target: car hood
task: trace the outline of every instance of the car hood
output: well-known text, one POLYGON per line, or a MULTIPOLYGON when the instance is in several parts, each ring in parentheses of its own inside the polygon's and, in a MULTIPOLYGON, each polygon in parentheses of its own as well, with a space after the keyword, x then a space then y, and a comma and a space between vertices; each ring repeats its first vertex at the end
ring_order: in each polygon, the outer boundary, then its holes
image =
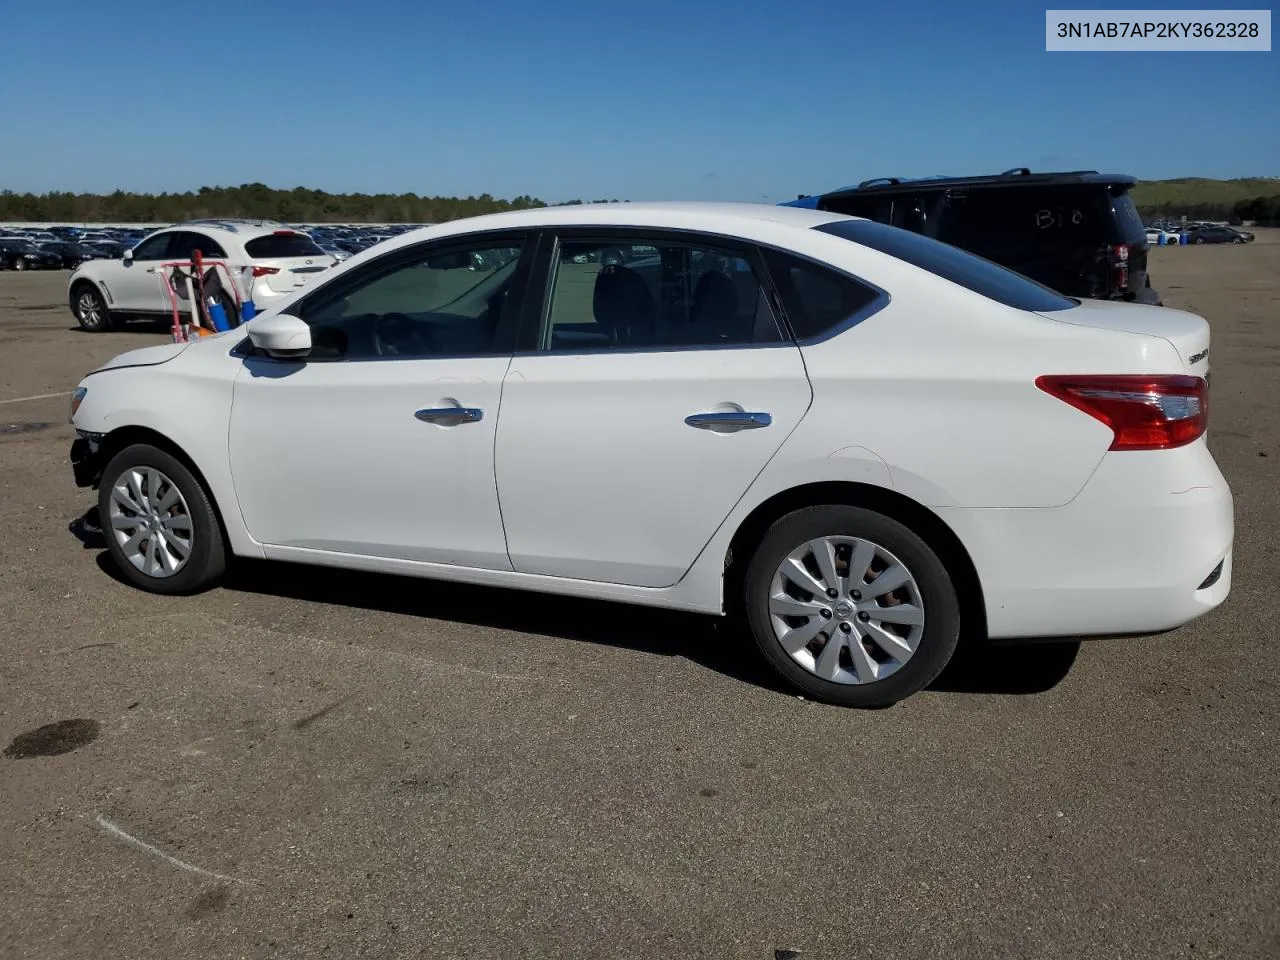
POLYGON ((174 359, 186 349, 189 344, 183 343, 169 343, 132 350, 118 355, 92 372, 97 373, 113 369, 158 365, 174 359))
POLYGON ((1041 313, 1045 317, 1055 321, 1082 326, 1160 337, 1173 346, 1186 366, 1187 372, 1199 376, 1208 376, 1209 362, 1210 326, 1204 318, 1185 311, 1136 303, 1084 299, 1073 309, 1041 313))

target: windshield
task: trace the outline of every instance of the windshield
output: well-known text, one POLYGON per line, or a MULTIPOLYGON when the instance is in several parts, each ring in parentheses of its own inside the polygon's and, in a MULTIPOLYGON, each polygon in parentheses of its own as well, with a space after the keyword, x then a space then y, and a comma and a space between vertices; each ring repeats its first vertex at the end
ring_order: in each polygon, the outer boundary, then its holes
POLYGON ((867 246, 914 265, 998 302, 1021 310, 1044 312, 1069 309, 1077 306, 1077 302, 1016 272, 952 246, 910 231, 867 220, 840 220, 817 226, 817 230, 867 246))

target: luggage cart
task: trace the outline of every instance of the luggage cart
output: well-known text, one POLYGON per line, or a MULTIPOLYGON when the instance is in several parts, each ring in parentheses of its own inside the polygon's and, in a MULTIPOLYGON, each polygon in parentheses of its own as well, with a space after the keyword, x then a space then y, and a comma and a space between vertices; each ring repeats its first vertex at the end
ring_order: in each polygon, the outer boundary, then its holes
POLYGON ((200 257, 198 250, 192 259, 163 262, 154 269, 170 302, 172 319, 171 332, 174 342, 184 342, 230 329, 231 324, 220 301, 219 294, 228 290, 234 300, 238 319, 244 315, 244 302, 231 264, 224 260, 211 260, 200 257), (189 320, 183 323, 184 303, 189 305, 189 320))

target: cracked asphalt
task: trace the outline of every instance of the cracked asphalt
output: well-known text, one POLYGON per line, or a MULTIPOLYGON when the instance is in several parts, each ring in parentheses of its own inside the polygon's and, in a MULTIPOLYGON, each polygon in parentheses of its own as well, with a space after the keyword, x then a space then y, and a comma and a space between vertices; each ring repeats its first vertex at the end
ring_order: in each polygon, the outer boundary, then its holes
POLYGON ((1153 250, 1151 276, 1169 304, 1199 311, 1213 322, 1211 445, 1237 497, 1234 589, 1225 607, 1172 635, 974 652, 931 689, 892 709, 863 713, 814 704, 777 689, 744 642, 709 619, 579 601, 262 563, 239 564, 223 586, 195 598, 157 598, 123 586, 72 528, 92 499, 71 482, 66 393, 86 370, 122 350, 166 339, 152 327, 91 336, 77 331, 65 306, 65 274, 0 274, 0 740, 0 956, 17 958, 340 957, 772 958, 789 949, 809 958, 1259 958, 1280 956, 1280 630, 1280 483, 1280 231, 1262 231, 1255 245, 1153 250))

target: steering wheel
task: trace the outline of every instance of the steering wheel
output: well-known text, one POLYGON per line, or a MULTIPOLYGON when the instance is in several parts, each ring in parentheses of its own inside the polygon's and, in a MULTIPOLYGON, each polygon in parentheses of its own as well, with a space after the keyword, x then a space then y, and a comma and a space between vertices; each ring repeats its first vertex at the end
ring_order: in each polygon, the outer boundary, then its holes
POLYGON ((379 356, 425 356, 436 352, 434 339, 425 327, 408 315, 403 313, 394 312, 380 315, 376 319, 373 326, 374 353, 379 356))

